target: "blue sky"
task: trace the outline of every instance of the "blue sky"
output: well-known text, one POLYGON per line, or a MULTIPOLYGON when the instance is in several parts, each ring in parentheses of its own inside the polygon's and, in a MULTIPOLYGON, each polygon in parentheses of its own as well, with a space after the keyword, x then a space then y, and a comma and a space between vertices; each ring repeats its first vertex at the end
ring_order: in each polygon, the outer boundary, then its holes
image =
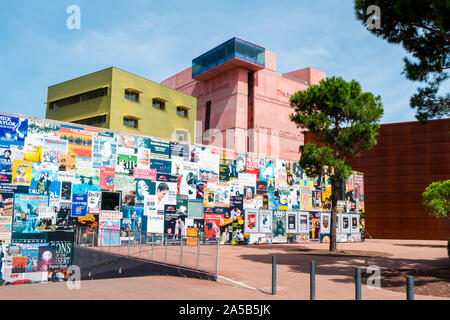
POLYGON ((236 36, 258 44, 277 54, 277 69, 282 73, 310 66, 325 71, 328 76, 340 76, 347 80, 355 79, 360 82, 364 90, 381 95, 385 110, 382 123, 414 121, 414 111, 409 106, 409 98, 415 91, 418 84, 409 81, 401 74, 405 52, 401 46, 390 44, 368 32, 356 19, 353 10, 353 1, 331 0, 310 1, 288 0, 229 0, 225 1, 181 0, 148 1, 142 0, 113 1, 99 0, 92 1, 70 0, 27 1, 18 0, 4 2, 0 11, 0 37, 2 45, 0 51, 0 110, 33 116, 44 117, 47 86, 109 67, 114 66, 158 82, 190 66, 192 59, 224 41, 236 36), (66 10, 69 5, 78 5, 81 9, 81 30, 69 30, 66 26, 67 15, 66 10))

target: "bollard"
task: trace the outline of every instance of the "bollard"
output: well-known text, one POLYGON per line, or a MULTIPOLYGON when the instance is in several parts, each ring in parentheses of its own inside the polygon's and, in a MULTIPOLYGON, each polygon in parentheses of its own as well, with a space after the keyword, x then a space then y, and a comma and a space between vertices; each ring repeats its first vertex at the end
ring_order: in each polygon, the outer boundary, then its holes
POLYGON ((310 300, 315 300, 315 261, 311 261, 310 264, 310 300))
POLYGON ((272 295, 276 295, 276 262, 276 257, 274 254, 272 257, 272 295))
POLYGON ((414 300, 414 280, 413 276, 407 276, 407 300, 414 300))
POLYGON ((361 270, 358 266, 356 269, 355 267, 355 300, 361 300, 361 270))

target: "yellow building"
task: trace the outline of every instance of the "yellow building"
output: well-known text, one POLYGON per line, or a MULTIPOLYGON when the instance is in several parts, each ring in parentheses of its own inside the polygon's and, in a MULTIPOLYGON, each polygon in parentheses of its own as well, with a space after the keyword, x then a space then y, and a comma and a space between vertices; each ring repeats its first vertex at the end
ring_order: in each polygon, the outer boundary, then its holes
POLYGON ((188 141, 194 144, 197 99, 157 83, 114 67, 105 69, 48 87, 47 96, 46 118, 134 133, 188 141))

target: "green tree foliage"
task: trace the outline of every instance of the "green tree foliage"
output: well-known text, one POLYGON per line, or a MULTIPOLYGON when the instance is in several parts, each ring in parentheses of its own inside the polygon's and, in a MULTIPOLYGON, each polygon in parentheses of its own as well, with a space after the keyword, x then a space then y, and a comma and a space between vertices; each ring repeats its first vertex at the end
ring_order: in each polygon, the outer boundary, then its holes
POLYGON ((360 84, 354 80, 347 82, 337 76, 322 80, 318 85, 311 85, 305 90, 294 93, 289 100, 294 111, 289 118, 304 132, 308 131, 313 134, 317 144, 308 143, 300 148, 301 154, 300 165, 310 177, 318 176, 326 166, 334 169, 330 177, 332 188, 331 202, 332 207, 330 251, 336 251, 336 232, 337 214, 336 207, 339 194, 339 187, 344 178, 352 174, 352 167, 348 160, 363 151, 375 147, 379 126, 379 122, 383 114, 383 108, 380 96, 375 96, 371 93, 362 91, 360 84))
POLYGON ((438 218, 448 217, 450 213, 450 180, 434 182, 428 186, 422 194, 423 198, 423 203, 424 207, 428 210, 430 214, 438 218))
POLYGON ((365 26, 373 26, 373 11, 366 12, 370 5, 377 5, 380 9, 380 14, 376 21, 380 22, 380 28, 370 28, 370 32, 386 40, 390 43, 400 44, 414 59, 405 57, 403 73, 407 79, 423 83, 425 87, 419 87, 417 92, 410 98, 410 106, 416 110, 416 118, 423 123, 432 118, 441 118, 450 115, 450 94, 439 95, 439 87, 449 78, 448 71, 450 67, 450 0, 355 0, 354 5, 356 16, 365 26))

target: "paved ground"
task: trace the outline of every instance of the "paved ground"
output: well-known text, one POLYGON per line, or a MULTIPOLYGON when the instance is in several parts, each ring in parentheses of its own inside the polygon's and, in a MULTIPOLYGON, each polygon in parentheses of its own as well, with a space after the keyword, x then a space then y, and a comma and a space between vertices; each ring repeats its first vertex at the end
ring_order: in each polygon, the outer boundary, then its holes
MULTIPOLYGON (((372 257, 335 257, 319 255, 306 255, 294 250, 315 249, 327 249, 329 244, 309 244, 242 246, 221 246, 219 273, 223 276, 259 290, 257 291, 210 281, 162 276, 82 281, 81 290, 69 290, 64 283, 56 283, 9 286, 0 287, 0 299, 168 299, 172 300, 183 299, 212 299, 216 300, 243 299, 309 299, 309 260, 316 260, 316 299, 354 299, 353 267, 360 266, 364 273, 367 266, 376 265, 383 269, 402 269, 406 270, 417 269, 421 270, 450 268, 445 241, 376 240, 368 240, 363 243, 338 244, 339 250, 358 250, 382 252, 391 256, 382 258, 372 257), (270 295, 271 289, 271 255, 276 255, 278 264, 277 275, 277 296, 270 295)), ((406 293, 380 289, 370 289, 363 284, 362 291, 362 299, 405 299, 406 293)), ((444 299, 439 297, 416 295, 415 299, 444 299)))
MULTIPOLYGON (((271 292, 271 256, 276 254, 278 267, 277 273, 278 295, 286 299, 309 299, 309 265, 311 260, 316 261, 316 299, 354 299, 354 267, 361 267, 364 273, 369 265, 375 265, 381 268, 410 270, 415 269, 422 269, 450 268, 445 241, 376 240, 368 240, 363 243, 352 243, 338 244, 338 250, 355 250, 376 251, 390 254, 392 256, 382 258, 368 257, 336 257, 295 253, 294 249, 328 249, 328 244, 307 244, 277 245, 265 246, 261 245, 232 247, 223 245, 220 249, 220 257, 221 261, 219 273, 224 276, 267 292, 271 292)), ((370 289, 363 284, 362 291, 362 299, 406 299, 406 283, 404 292, 395 292, 383 289, 370 289)), ((415 299, 444 299, 437 297, 416 295, 415 299)))

